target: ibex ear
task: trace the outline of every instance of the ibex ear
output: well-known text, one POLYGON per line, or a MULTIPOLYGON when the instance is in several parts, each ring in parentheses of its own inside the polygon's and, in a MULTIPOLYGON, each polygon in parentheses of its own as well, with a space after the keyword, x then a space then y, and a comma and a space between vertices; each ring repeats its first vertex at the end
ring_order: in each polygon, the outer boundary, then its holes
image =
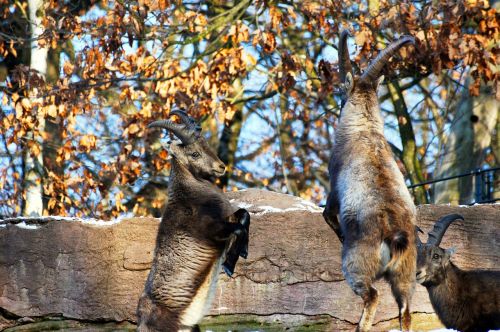
POLYGON ((172 143, 173 142, 169 141, 166 146, 166 149, 168 153, 167 160, 171 160, 174 155, 175 157, 175 155, 172 148, 172 143))
POLYGON ((443 258, 441 262, 444 265, 442 266, 447 266, 449 264, 451 256, 455 253, 455 248, 451 247, 453 248, 445 249, 445 252, 443 258))
POLYGON ((351 73, 349 71, 346 75, 344 85, 343 84, 345 92, 348 96, 351 93, 354 83, 353 77, 351 73))
POLYGON ((380 88, 379 87, 383 82, 385 77, 383 76, 385 75, 381 75, 379 79, 377 80, 377 84, 376 89, 380 88))

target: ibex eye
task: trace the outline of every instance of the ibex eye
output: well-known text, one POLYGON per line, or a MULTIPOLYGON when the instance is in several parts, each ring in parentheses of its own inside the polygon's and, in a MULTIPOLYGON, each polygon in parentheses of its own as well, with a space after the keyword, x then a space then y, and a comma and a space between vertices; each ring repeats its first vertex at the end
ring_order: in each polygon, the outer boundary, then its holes
POLYGON ((199 152, 193 152, 191 155, 192 157, 196 159, 200 157, 201 156, 199 152))
POLYGON ((434 254, 433 257, 433 259, 437 260, 438 259, 441 257, 437 254, 434 254))

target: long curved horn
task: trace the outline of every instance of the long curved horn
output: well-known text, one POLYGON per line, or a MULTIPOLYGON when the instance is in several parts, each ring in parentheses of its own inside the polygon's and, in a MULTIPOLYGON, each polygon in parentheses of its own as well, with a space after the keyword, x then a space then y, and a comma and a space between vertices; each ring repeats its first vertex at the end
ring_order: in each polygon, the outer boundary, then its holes
POLYGON ((435 224, 432 231, 428 233, 428 238, 427 243, 432 245, 439 246, 443 236, 450 224, 457 219, 464 220, 463 216, 459 214, 451 214, 443 217, 438 220, 435 224))
POLYGON ((420 227, 416 225, 415 226, 415 234, 417 245, 417 246, 421 246, 422 244, 422 242, 419 236, 419 233, 424 233, 420 227))
POLYGON ((347 30, 343 30, 339 39, 338 51, 339 71, 340 75, 341 83, 345 82, 346 75, 348 72, 352 73, 352 66, 350 61, 348 48, 347 43, 347 39, 350 35, 347 30))
POLYGON ((379 78, 381 70, 385 65, 391 56, 404 45, 408 43, 415 44, 415 38, 411 36, 404 36, 396 41, 392 42, 389 46, 379 53, 379 54, 370 64, 361 77, 361 80, 364 81, 374 82, 379 78))
POLYGON ((192 143, 195 141, 194 132, 191 130, 187 129, 185 125, 177 124, 170 120, 159 120, 153 122, 148 125, 148 129, 149 128, 157 127, 166 129, 170 131, 177 137, 181 140, 183 144, 187 145, 192 143))
POLYGON ((201 127, 197 124, 193 118, 188 115, 185 111, 181 110, 174 110, 170 112, 170 115, 177 115, 185 125, 186 125, 187 129, 194 131, 198 135, 200 131, 201 133, 201 127))

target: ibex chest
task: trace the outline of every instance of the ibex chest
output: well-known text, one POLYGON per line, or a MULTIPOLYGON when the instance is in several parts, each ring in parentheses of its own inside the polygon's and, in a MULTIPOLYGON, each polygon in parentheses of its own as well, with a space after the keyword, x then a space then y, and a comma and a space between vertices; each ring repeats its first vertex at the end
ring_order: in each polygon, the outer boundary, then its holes
POLYGON ((181 315, 181 323, 185 325, 190 326, 197 324, 208 312, 210 310, 211 304, 216 293, 217 289, 218 278, 221 270, 222 261, 221 257, 214 262, 201 285, 196 291, 190 304, 181 315))

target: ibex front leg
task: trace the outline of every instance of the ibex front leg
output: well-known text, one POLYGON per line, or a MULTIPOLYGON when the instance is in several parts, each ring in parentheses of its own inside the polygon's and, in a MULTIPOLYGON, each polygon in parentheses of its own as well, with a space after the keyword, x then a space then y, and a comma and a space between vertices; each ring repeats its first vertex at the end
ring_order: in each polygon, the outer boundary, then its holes
POLYGON ((243 226, 245 231, 238 234, 236 234, 236 239, 232 242, 227 250, 226 259, 223 264, 223 268, 226 274, 230 276, 234 273, 234 269, 236 264, 239 257, 246 259, 248 255, 249 230, 250 222, 250 216, 247 210, 243 209, 240 209, 231 216, 231 219, 234 219, 239 225, 243 226))
POLYGON ((328 195, 326 204, 325 208, 323 212, 323 216, 328 225, 333 229, 342 244, 344 240, 341 230, 337 215, 339 211, 339 207, 337 198, 332 190, 328 195))

